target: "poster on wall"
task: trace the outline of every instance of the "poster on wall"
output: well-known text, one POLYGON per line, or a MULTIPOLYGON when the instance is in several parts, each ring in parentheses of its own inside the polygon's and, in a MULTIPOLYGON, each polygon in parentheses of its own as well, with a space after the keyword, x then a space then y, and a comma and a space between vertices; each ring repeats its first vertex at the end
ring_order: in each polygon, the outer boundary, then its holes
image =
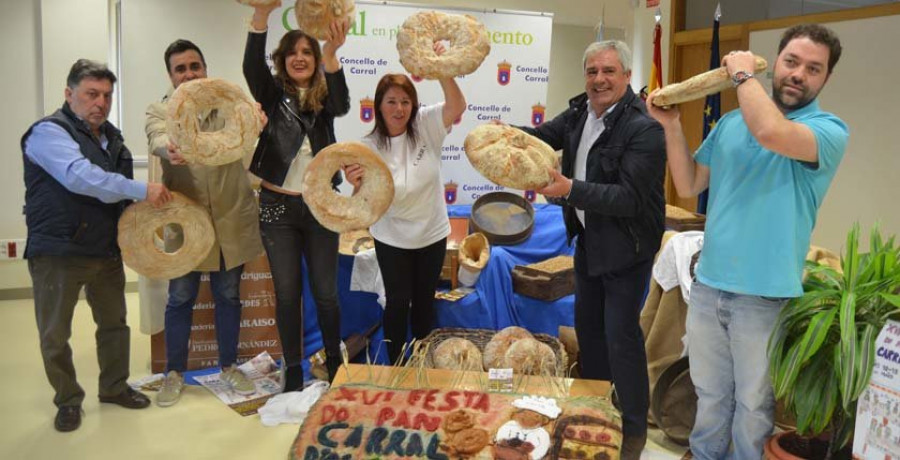
POLYGON ((868 386, 859 397, 857 405, 857 414, 853 445, 853 459, 900 459, 900 322, 889 320, 882 329, 875 341, 876 354, 871 378, 868 386))
MULTIPOLYGON (((338 51, 350 91, 351 107, 347 115, 335 120, 337 141, 355 141, 370 133, 374 126, 374 99, 377 82, 387 73, 399 73, 409 75, 400 63, 396 45, 397 35, 404 20, 417 12, 434 10, 447 13, 471 15, 486 26, 491 44, 491 51, 482 64, 474 73, 456 79, 467 101, 467 109, 448 135, 442 148, 442 177, 447 204, 469 204, 485 193, 506 190, 484 178, 469 164, 463 148, 466 134, 476 126, 496 120, 515 125, 536 126, 544 121, 549 74, 549 63, 551 44, 552 16, 539 13, 478 11, 441 8, 424 8, 410 5, 356 0, 356 18, 345 43, 338 51)), ((285 2, 284 6, 270 14, 267 57, 271 68, 271 54, 284 32, 298 28, 292 2, 285 2)), ((410 75, 416 87, 420 104, 429 105, 444 100, 438 81, 421 79, 410 75)), ((529 191, 507 190, 533 201, 535 194, 529 191)))

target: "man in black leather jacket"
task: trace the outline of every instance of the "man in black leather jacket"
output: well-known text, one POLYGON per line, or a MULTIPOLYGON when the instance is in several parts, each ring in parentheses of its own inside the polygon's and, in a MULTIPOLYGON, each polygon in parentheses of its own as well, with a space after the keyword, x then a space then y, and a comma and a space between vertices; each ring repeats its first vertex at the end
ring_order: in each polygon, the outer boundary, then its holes
POLYGON ((655 254, 659 248, 664 227, 664 207, 665 143, 662 127, 647 115, 645 106, 630 88, 631 51, 620 41, 591 43, 584 56, 585 93, 570 100, 569 108, 552 120, 536 128, 520 128, 563 152, 562 172, 552 171, 554 182, 538 192, 562 204, 569 240, 577 237, 575 260, 576 285, 575 300, 575 326, 581 355, 582 377, 592 379, 613 380, 623 411, 623 460, 638 459, 646 441, 649 384, 645 351, 639 317, 655 254))

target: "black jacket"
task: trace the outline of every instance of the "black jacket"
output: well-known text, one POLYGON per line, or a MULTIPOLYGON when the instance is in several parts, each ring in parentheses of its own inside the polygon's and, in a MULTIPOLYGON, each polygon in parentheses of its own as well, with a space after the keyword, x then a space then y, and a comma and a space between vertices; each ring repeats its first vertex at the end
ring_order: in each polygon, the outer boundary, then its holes
MULTIPOLYGON (((575 180, 570 193, 564 204, 564 216, 569 240, 579 235, 579 249, 576 254, 583 256, 581 262, 591 276, 619 271, 654 257, 659 248, 664 227, 665 198, 664 185, 666 155, 664 134, 661 125, 647 115, 645 105, 628 87, 613 111, 604 116, 605 129, 591 148, 588 155, 585 181, 575 180), (585 211, 585 227, 579 221, 575 212, 576 208, 585 211)), ((589 110, 587 94, 582 94, 569 101, 569 108, 558 116, 536 128, 520 128, 543 140, 556 150, 563 150, 562 174, 573 178, 576 153, 589 110)))
POLYGON ((120 131, 107 121, 100 127, 109 142, 105 151, 86 123, 78 118, 66 103, 61 109, 34 124, 24 135, 21 140, 24 163, 25 199, 25 213, 28 232, 25 257, 50 256, 70 256, 111 257, 118 256, 117 233, 118 218, 131 200, 125 200, 115 203, 105 203, 96 198, 71 192, 37 164, 33 163, 25 154, 25 144, 37 124, 47 121, 57 124, 68 132, 79 146, 82 154, 93 164, 105 171, 119 173, 131 180, 133 169, 133 160, 130 151, 126 148, 120 131))
MULTIPOLYGON (((286 93, 273 77, 265 58, 266 33, 252 33, 248 35, 243 62, 243 72, 250 90, 256 100, 260 103, 268 118, 268 123, 260 137, 249 169, 253 174, 277 186, 282 186, 290 165, 298 152, 307 135, 314 156, 323 148, 336 142, 333 122, 335 117, 344 116, 350 109, 349 92, 342 68, 334 73, 325 73, 328 92, 323 109, 317 113, 299 110, 297 95, 286 93)), ((336 174, 333 182, 335 186, 341 182, 340 174, 336 174)))

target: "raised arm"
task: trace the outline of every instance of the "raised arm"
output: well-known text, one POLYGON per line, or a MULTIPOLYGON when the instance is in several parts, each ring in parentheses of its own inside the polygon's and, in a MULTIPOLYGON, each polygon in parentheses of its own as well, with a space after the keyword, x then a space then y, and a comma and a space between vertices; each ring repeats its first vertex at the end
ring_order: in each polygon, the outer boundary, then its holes
POLYGON ((248 35, 242 66, 245 79, 254 98, 266 108, 279 98, 279 93, 273 77, 265 58, 265 50, 267 34, 267 22, 270 14, 278 5, 269 5, 267 6, 256 6, 251 22, 251 30, 248 35))
MULTIPOLYGON (((751 133, 761 146, 778 154, 797 160, 813 163, 818 162, 818 147, 814 133, 808 126, 787 119, 759 81, 754 77, 740 84, 737 88, 738 101, 743 118, 751 133)), ((755 59, 750 51, 738 51, 723 57, 723 64, 731 75, 739 71, 752 73, 755 59)), ((787 68, 808 67, 808 70, 803 70, 811 75, 817 72, 824 74, 826 70, 823 63, 803 62, 796 56, 788 54, 776 58, 781 60, 781 64, 787 68)))
POLYGON ((683 198, 693 197, 698 195, 709 186, 709 168, 696 162, 691 154, 680 123, 680 113, 677 107, 663 109, 656 106, 652 102, 656 95, 656 91, 648 96, 646 103, 648 113, 662 125, 665 135, 666 154, 674 185, 679 196, 683 198))

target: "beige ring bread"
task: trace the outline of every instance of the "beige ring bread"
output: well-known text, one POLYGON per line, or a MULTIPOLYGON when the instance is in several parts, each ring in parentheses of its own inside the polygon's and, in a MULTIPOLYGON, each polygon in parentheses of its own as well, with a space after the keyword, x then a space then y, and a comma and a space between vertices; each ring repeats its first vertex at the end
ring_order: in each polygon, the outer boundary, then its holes
POLYGON ((510 326, 496 333, 485 346, 483 353, 483 359, 484 369, 488 370, 492 368, 503 368, 506 352, 513 343, 521 339, 529 338, 533 338, 532 334, 527 330, 523 328, 515 326, 510 326))
POLYGON ((442 341, 435 349, 433 353, 433 359, 434 367, 440 369, 463 370, 482 370, 482 353, 475 344, 468 340, 462 338, 454 337, 442 341))
POLYGON ((551 177, 548 168, 557 168, 559 163, 558 157, 552 148, 543 141, 520 130, 509 126, 492 124, 484 124, 475 128, 465 137, 464 148, 470 162, 477 171, 492 182, 505 187, 523 190, 533 190, 543 188, 551 183, 551 177))
POLYGON ((397 38, 397 47, 403 67, 412 74, 427 79, 451 78, 472 73, 477 69, 490 51, 490 44, 486 28, 472 16, 451 14, 431 11, 417 13, 408 17, 402 25, 397 38), (446 40, 450 42, 448 49, 440 57, 433 49, 434 41, 446 40))
MULTIPOLYGON (((660 89, 653 98, 653 105, 662 107, 674 105, 693 100, 699 99, 722 91, 732 86, 732 81, 725 67, 720 67, 713 70, 699 74, 681 82, 668 85, 660 89)), ((755 73, 764 71, 767 67, 767 61, 763 58, 756 55, 755 73)))
POLYGON ((386 212, 393 200, 394 194, 394 186, 391 172, 380 156, 360 142, 341 142, 329 146, 319 151, 307 167, 302 186, 304 199, 310 210, 319 223, 330 230, 340 233, 367 228, 373 224, 386 212), (332 177, 344 165, 354 164, 359 163, 364 169, 364 176, 359 191, 350 197, 340 195, 332 189, 332 177))
POLYGON ((178 146, 183 157, 189 164, 222 165, 242 160, 245 155, 253 152, 262 124, 254 101, 236 85, 221 79, 206 78, 181 83, 168 100, 166 126, 170 139, 178 146), (201 131, 201 119, 213 110, 217 110, 224 121, 224 127, 219 131, 205 132, 201 131))
POLYGON ((299 29, 311 36, 319 40, 326 40, 331 24, 336 20, 340 20, 346 18, 352 22, 355 17, 355 4, 354 0, 297 0, 295 7, 295 13, 299 29))
POLYGON ((207 210, 186 197, 176 192, 172 192, 173 200, 157 208, 145 200, 131 205, 124 211, 118 222, 118 242, 124 263, 140 274, 155 279, 173 279, 189 273, 206 258, 214 244, 214 228, 207 210), (158 229, 169 224, 177 224, 181 226, 183 234, 183 245, 173 253, 166 253, 159 249, 156 243, 158 229))
POLYGON ((556 375, 557 358, 554 352, 548 345, 533 338, 524 338, 511 344, 505 353, 504 360, 505 367, 512 368, 515 374, 544 375, 556 375))

